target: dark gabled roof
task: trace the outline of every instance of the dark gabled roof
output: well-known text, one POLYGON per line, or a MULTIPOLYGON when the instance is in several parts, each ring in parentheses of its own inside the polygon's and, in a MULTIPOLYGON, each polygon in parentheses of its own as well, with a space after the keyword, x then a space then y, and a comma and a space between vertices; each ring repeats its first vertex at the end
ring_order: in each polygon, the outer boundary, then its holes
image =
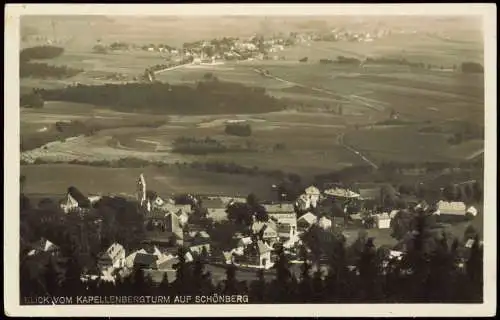
POLYGON ((151 201, 156 199, 158 196, 158 194, 154 191, 150 190, 146 190, 146 198, 147 200, 151 200, 151 201))
POLYGON ((155 264, 158 257, 155 255, 151 254, 137 253, 134 259, 134 264, 148 265, 149 266, 155 264))
POLYGON ((79 207, 90 207, 90 200, 81 192, 75 187, 74 186, 70 186, 67 191, 69 195, 75 199, 78 203, 79 207))

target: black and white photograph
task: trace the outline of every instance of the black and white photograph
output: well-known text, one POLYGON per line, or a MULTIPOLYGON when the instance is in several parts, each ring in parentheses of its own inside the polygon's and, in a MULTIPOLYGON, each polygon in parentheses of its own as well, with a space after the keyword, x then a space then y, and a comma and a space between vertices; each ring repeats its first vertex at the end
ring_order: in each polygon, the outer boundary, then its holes
MULTIPOLYGON (((436 305, 456 316, 494 315, 496 308, 496 19, 495 5, 421 4, 392 6, 279 4, 272 5, 204 4, 178 5, 7 5, 5 52, 5 198, 8 203, 4 210, 5 279, 13 316, 25 307, 30 313, 83 314, 87 308, 102 316, 111 316, 111 310, 148 310, 148 314, 173 315, 173 310, 192 311, 203 305, 215 315, 236 315, 235 308, 263 317, 268 306, 276 308, 273 314, 347 315, 353 312, 394 316, 401 309, 407 315, 419 315, 428 305, 436 305)), ((443 311, 426 311, 426 315, 444 315, 443 311)))

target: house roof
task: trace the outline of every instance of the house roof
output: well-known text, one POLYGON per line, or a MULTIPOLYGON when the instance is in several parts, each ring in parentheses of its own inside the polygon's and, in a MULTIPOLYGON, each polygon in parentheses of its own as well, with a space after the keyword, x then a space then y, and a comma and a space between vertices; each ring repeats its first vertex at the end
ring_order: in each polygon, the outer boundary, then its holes
POLYGON ((375 199, 379 197, 380 195, 381 190, 379 187, 376 187, 372 188, 360 188, 359 190, 359 194, 362 199, 375 199))
POLYGON ((203 207, 209 209, 224 209, 227 207, 225 203, 219 198, 203 198, 201 201, 202 208, 203 207))
POLYGON ((311 225, 315 223, 317 220, 317 218, 313 213, 309 212, 305 214, 298 218, 297 222, 304 221, 311 225))
POLYGON ((233 255, 232 251, 226 252, 228 251, 224 251, 222 252, 225 259, 227 261, 232 259, 232 255, 233 255))
POLYGON ((155 191, 151 190, 146 190, 146 199, 152 201, 153 201, 158 197, 159 197, 157 193, 155 191))
POLYGON ((104 253, 103 255, 107 255, 111 260, 115 260, 120 254, 121 252, 125 253, 125 249, 124 248, 121 244, 117 243, 113 243, 104 253))
POLYGON ((47 252, 55 250, 59 249, 57 248, 60 248, 50 241, 44 238, 41 238, 41 239, 34 243, 32 246, 35 251, 40 251, 47 252))
POLYGON ((320 195, 320 190, 314 186, 309 186, 309 187, 305 189, 305 194, 310 195, 320 195))
POLYGON ((81 192, 75 187, 74 186, 70 186, 67 191, 67 194, 71 196, 73 199, 77 201, 79 206, 83 208, 85 207, 89 207, 90 205, 90 200, 81 192))
POLYGON ((347 198, 359 198, 360 196, 361 195, 348 189, 340 188, 332 188, 324 191, 325 194, 332 196, 347 198))
POLYGON ((465 214, 466 212, 466 205, 462 202, 448 202, 441 200, 437 203, 437 211, 438 211, 442 214, 465 214))
POLYGON ((239 246, 246 246, 252 244, 253 242, 251 238, 252 237, 244 237, 240 239, 239 238, 238 245, 239 246))
POLYGON ((288 224, 279 224, 278 226, 278 230, 276 230, 280 233, 285 233, 289 234, 292 228, 292 226, 288 224))
POLYGON ((138 252, 135 256, 134 260, 134 264, 138 264, 151 266, 151 265, 155 264, 159 257, 153 254, 144 253, 140 253, 138 252))
POLYGON ((324 216, 319 219, 319 224, 323 226, 325 226, 330 225, 331 227, 332 221, 324 216))
POLYGON ((294 206, 293 203, 273 203, 271 204, 264 204, 262 205, 266 211, 266 212, 270 214, 283 213, 288 213, 295 212, 294 206))

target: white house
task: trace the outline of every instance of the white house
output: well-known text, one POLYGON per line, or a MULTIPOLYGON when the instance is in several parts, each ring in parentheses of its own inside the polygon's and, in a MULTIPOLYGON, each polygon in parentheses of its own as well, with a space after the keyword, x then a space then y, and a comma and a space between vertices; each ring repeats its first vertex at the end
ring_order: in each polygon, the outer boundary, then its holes
POLYGON ((358 198, 361 196, 359 194, 352 191, 348 189, 340 188, 332 188, 324 191, 325 195, 341 198, 351 198, 349 199, 358 198))
POLYGON ((102 273, 106 272, 110 273, 112 270, 124 267, 125 265, 125 261, 126 255, 124 247, 118 243, 113 243, 106 251, 99 256, 98 265, 102 273))
POLYGON ((465 216, 467 210, 466 205, 462 202, 449 202, 441 200, 436 204, 436 210, 433 214, 440 215, 446 215, 461 216, 465 216))
POLYGON ((388 213, 384 212, 384 213, 376 215, 376 224, 378 229, 386 229, 390 228, 390 223, 391 219, 388 213))
POLYGON ((309 186, 309 187, 305 189, 305 194, 308 198, 310 201, 310 205, 314 208, 316 207, 318 202, 319 202, 321 194, 320 190, 314 186, 309 186))
POLYGON ((271 260, 271 253, 273 249, 273 248, 269 246, 266 242, 259 240, 257 244, 259 256, 259 266, 268 269, 273 266, 273 264, 271 260))
POLYGON ((305 231, 308 229, 317 222, 317 218, 313 213, 309 212, 305 214, 298 218, 297 222, 297 226, 299 231, 305 231))
POLYGON ((32 250, 28 252, 27 256, 33 256, 39 253, 44 252, 53 254, 57 254, 59 250, 59 247, 50 241, 46 239, 42 238, 32 246, 33 248, 32 250))
POLYGON ((469 214, 473 216, 473 217, 477 216, 478 212, 476 208, 472 206, 471 206, 467 209, 466 214, 469 214))
POLYGON ((331 228, 332 226, 332 221, 324 216, 319 219, 318 224, 320 227, 326 230, 331 228))

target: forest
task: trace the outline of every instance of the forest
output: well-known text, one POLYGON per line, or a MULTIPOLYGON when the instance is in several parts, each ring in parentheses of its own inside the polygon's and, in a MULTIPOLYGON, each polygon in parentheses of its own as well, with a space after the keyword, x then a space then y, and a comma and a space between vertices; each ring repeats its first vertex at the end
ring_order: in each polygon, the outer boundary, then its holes
POLYGON ((20 78, 27 78, 29 77, 43 79, 50 79, 48 78, 57 79, 70 78, 84 71, 81 69, 72 68, 65 66, 53 66, 46 63, 22 62, 20 65, 20 78))
POLYGON ((64 48, 53 46, 47 45, 39 46, 31 47, 23 49, 20 53, 20 62, 26 62, 32 60, 39 60, 52 59, 57 57, 63 54, 64 48))
POLYGON ((261 88, 254 88, 235 83, 216 81, 199 81, 196 87, 185 85, 172 85, 165 83, 138 83, 95 85, 79 85, 67 87, 63 89, 41 90, 40 94, 45 100, 58 101, 66 101, 108 106, 118 111, 127 112, 149 112, 167 114, 201 114, 248 113, 262 113, 282 110, 284 106, 282 102, 270 96, 261 88))
POLYGON ((62 79, 72 77, 82 72, 82 69, 71 68, 66 66, 53 66, 46 63, 32 62, 32 60, 46 60, 55 58, 63 54, 65 48, 45 45, 47 46, 37 46, 23 49, 20 53, 20 78, 29 78, 27 77, 45 79, 49 78, 62 79))

